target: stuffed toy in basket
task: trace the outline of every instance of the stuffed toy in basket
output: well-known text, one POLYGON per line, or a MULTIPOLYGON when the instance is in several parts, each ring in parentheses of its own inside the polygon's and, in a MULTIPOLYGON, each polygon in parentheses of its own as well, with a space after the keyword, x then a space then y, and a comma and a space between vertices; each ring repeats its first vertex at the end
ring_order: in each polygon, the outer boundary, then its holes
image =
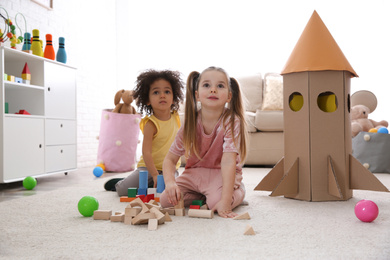
POLYGON ((98 156, 97 160, 98 164, 104 164, 106 172, 125 172, 134 170, 136 166, 136 153, 140 129, 139 126, 141 115, 135 113, 135 109, 129 105, 133 100, 131 91, 119 90, 115 98, 115 103, 116 107, 114 110, 106 109, 102 111, 99 139, 98 156), (124 105, 119 103, 120 97, 118 100, 119 93, 123 94, 121 98, 125 101, 124 105), (127 109, 123 110, 126 105, 127 109), (122 98, 126 95, 126 99, 122 98), (122 109, 118 109, 120 106, 122 109))

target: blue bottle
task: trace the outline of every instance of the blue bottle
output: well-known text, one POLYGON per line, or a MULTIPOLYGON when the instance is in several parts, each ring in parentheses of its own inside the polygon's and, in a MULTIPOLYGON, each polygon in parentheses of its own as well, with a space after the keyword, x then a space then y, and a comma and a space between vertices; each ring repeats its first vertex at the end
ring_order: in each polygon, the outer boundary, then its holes
POLYGON ((65 49, 65 38, 63 37, 59 37, 59 48, 56 55, 56 60, 59 62, 66 63, 67 59, 67 55, 65 49))
POLYGON ((26 52, 30 51, 31 47, 31 34, 27 32, 24 35, 24 39, 23 44, 22 51, 28 51, 26 52))

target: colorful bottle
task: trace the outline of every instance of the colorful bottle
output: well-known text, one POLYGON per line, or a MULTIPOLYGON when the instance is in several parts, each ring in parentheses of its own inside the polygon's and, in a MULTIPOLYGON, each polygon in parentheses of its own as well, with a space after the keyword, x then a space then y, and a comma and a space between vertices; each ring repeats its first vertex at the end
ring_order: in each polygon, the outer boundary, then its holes
POLYGON ((30 37, 31 39, 31 34, 27 32, 24 35, 24 43, 22 49, 22 51, 26 52, 30 52, 31 46, 30 37))
POLYGON ((34 55, 40 56, 43 57, 43 54, 41 44, 39 38, 39 30, 35 29, 33 31, 33 40, 31 45, 31 49, 34 55))
POLYGON ((56 59, 59 62, 66 63, 67 59, 67 55, 65 49, 65 38, 63 37, 59 37, 59 48, 57 52, 56 59))
POLYGON ((44 57, 48 59, 55 60, 55 52, 52 43, 52 35, 50 34, 46 34, 46 46, 44 52, 44 57))

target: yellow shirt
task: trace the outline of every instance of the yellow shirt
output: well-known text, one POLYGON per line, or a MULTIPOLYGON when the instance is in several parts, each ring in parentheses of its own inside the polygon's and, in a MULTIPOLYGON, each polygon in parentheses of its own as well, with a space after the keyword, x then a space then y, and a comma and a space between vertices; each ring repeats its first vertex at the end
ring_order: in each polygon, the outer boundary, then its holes
MULTIPOLYGON (((175 139, 177 133, 180 127, 180 120, 179 116, 177 112, 173 112, 170 119, 166 121, 162 121, 158 119, 153 115, 149 116, 145 116, 140 123, 140 128, 143 134, 144 127, 149 120, 154 123, 157 129, 157 133, 154 135, 152 143, 152 156, 156 169, 162 171, 162 166, 164 159, 168 152, 171 145, 175 139)), ((142 155, 136 167, 146 167, 145 163, 142 155)), ((179 160, 176 166, 176 170, 180 167, 181 162, 179 160)))

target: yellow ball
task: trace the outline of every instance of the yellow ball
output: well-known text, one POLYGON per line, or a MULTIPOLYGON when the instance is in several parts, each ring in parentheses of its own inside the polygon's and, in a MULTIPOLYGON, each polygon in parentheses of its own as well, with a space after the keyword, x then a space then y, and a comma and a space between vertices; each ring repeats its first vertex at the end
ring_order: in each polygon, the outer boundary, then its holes
POLYGON ((375 128, 371 128, 368 132, 373 133, 377 133, 378 131, 379 130, 375 128))
POLYGON ((103 164, 99 164, 95 167, 100 167, 104 170, 102 171, 105 171, 105 165, 103 164))

